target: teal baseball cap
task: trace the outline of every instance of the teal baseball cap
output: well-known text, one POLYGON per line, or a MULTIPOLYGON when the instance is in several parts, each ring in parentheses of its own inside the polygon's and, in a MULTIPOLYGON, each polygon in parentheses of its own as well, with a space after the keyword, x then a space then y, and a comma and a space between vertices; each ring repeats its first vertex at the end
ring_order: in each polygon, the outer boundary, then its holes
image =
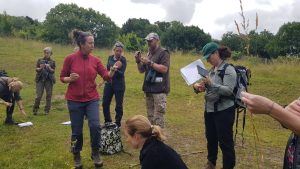
POLYGON ((209 42, 211 43, 207 43, 202 49, 203 58, 206 60, 208 59, 210 55, 216 51, 219 47, 219 46, 218 44, 214 42, 209 42))

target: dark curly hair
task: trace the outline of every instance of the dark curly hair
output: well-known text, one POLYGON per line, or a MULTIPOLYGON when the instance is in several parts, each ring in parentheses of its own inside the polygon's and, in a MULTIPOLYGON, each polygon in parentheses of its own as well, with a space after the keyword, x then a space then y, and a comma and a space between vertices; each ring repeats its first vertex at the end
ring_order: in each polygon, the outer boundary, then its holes
POLYGON ((225 46, 222 46, 217 49, 217 50, 221 59, 224 60, 225 60, 231 57, 231 51, 229 47, 225 46))
POLYGON ((75 29, 72 31, 73 39, 73 40, 80 48, 80 44, 85 44, 86 40, 86 37, 90 36, 94 36, 89 32, 85 32, 75 29))

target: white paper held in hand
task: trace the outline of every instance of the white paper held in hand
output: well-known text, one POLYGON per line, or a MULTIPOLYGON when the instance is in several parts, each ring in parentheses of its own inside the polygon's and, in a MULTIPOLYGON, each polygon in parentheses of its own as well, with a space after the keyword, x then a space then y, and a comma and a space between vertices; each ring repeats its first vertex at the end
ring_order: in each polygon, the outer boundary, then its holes
POLYGON ((199 59, 195 61, 184 67, 180 69, 181 74, 183 78, 187 84, 188 85, 190 85, 196 82, 202 78, 198 73, 197 65, 205 69, 205 67, 202 61, 200 60, 202 59, 199 59))

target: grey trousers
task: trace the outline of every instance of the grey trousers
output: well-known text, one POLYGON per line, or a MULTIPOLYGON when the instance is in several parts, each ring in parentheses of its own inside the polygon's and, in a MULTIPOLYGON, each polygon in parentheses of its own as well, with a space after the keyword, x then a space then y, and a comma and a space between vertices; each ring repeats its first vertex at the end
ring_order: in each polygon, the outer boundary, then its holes
POLYGON ((43 95, 44 89, 46 90, 46 101, 45 110, 44 108, 45 113, 49 113, 51 106, 51 100, 52 96, 53 84, 51 81, 40 81, 36 83, 36 95, 35 102, 33 106, 33 112, 37 112, 39 108, 40 102, 43 95))

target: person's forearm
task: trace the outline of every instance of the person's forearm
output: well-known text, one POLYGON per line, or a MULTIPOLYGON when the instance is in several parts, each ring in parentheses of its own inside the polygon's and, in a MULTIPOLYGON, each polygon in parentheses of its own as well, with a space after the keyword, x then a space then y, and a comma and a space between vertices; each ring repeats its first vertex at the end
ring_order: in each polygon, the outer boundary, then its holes
POLYGON ((0 100, 0 104, 5 104, 6 102, 1 99, 0 100))
POLYGON ((40 72, 42 68, 37 67, 36 70, 38 72, 40 72))
POLYGON ((18 102, 17 100, 17 104, 19 108, 21 111, 24 110, 24 107, 22 101, 23 100, 19 100, 18 102))
POLYGON ((109 77, 112 78, 115 72, 115 71, 112 67, 109 72, 109 77))
POLYGON ((273 106, 271 104, 270 108, 269 115, 278 121, 284 126, 296 133, 298 135, 300 135, 300 117, 293 113, 285 109, 280 105, 279 105, 276 103, 274 103, 273 106))
POLYGON ((138 62, 140 63, 137 63, 137 67, 140 73, 144 73, 145 71, 145 70, 144 66, 142 62, 138 62))
POLYGON ((63 83, 68 83, 72 82, 71 78, 69 77, 64 77, 63 79, 63 83))
POLYGON ((164 65, 155 63, 153 62, 151 62, 150 66, 156 71, 160 73, 167 73, 168 69, 168 67, 164 65))
POLYGON ((52 73, 56 70, 54 69, 53 69, 50 67, 48 67, 49 71, 52 73))

